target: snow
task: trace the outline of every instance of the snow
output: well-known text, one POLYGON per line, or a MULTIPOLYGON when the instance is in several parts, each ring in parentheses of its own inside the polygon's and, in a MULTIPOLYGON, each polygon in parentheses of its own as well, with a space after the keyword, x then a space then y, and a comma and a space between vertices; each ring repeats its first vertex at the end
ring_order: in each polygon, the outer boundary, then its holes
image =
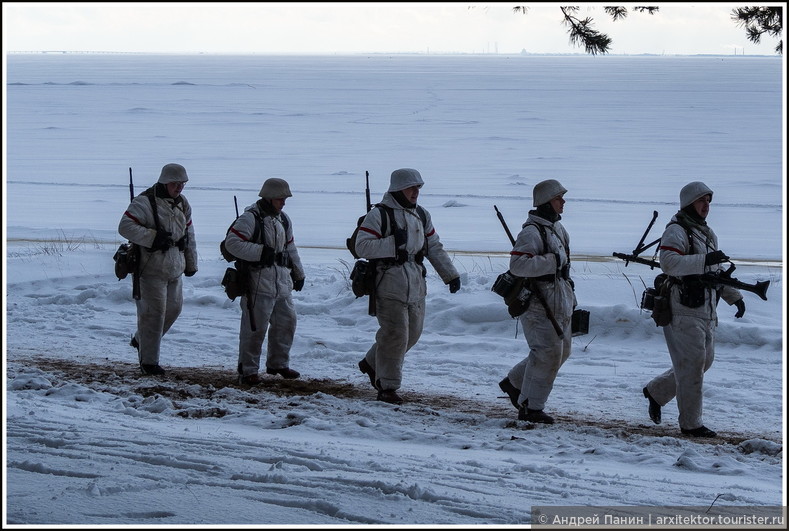
POLYGON ((309 57, 14 54, 7 56, 7 168, 4 179, 4 523, 11 527, 66 525, 93 526, 523 526, 533 524, 531 509, 555 506, 742 507, 785 507, 784 172, 782 59, 761 57, 389 56, 309 57), (680 436, 675 401, 664 407, 662 425, 651 424, 641 388, 670 364, 661 329, 639 307, 640 295, 657 271, 611 257, 634 250, 655 210, 660 216, 644 243, 657 239, 676 208, 680 187, 701 179, 715 191, 709 219, 742 282, 771 281, 766 302, 745 291, 746 317, 721 302, 715 363, 704 378, 704 420, 721 437, 695 440, 680 436), (347 277, 353 261, 343 244, 364 209, 364 172, 368 170, 374 203, 386 189, 389 173, 400 166, 418 168, 426 182, 418 201, 430 211, 443 242, 462 275, 462 290, 452 295, 429 265, 427 312, 422 340, 406 355, 401 407, 381 403, 357 365, 378 329, 365 300, 353 297, 347 277), (492 206, 497 205, 515 235, 531 205, 531 188, 543 178, 557 178, 569 189, 563 222, 570 232, 578 307, 590 311, 590 333, 573 338, 573 354, 561 370, 546 408, 558 421, 551 426, 523 423, 496 384, 528 353, 522 333, 491 286, 508 262, 509 243, 492 206), (226 298, 219 283, 226 267, 217 246, 234 215, 233 196, 241 208, 253 202, 265 177, 286 177, 295 195, 286 203, 307 275, 306 286, 294 295, 299 321, 290 364, 303 375, 293 382, 270 376, 256 389, 235 382, 240 306, 226 298), (184 279, 184 311, 162 343, 163 378, 142 377, 129 341, 136 315, 130 280, 116 280, 111 257, 120 242, 116 223, 129 202, 128 168, 132 166, 137 192, 150 185, 165 162, 183 163, 191 176, 184 193, 192 205, 200 258, 198 275, 184 279))

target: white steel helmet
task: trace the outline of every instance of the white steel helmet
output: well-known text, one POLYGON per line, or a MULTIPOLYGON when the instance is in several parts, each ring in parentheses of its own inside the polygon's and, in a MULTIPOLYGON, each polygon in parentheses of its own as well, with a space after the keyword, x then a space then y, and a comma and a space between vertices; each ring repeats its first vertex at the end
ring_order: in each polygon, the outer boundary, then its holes
POLYGON ((420 174, 417 170, 409 168, 402 168, 392 172, 388 192, 394 192, 415 186, 422 186, 424 183, 420 174))
POLYGON ((157 183, 166 184, 176 182, 185 182, 189 180, 185 169, 182 165, 174 163, 168 163, 162 169, 157 183))
POLYGON ((694 181, 684 186, 680 192, 680 210, 690 205, 700 198, 706 195, 710 195, 710 201, 712 198, 713 192, 705 183, 698 181, 694 181))
POLYGON ((567 190, 563 187, 559 181, 552 179, 547 179, 536 184, 533 190, 533 206, 536 207, 541 205, 547 203, 554 198, 567 192, 567 190))
POLYGON ((264 183, 259 193, 260 197, 268 199, 280 199, 290 197, 292 196, 288 183, 284 180, 279 178, 269 178, 264 183))

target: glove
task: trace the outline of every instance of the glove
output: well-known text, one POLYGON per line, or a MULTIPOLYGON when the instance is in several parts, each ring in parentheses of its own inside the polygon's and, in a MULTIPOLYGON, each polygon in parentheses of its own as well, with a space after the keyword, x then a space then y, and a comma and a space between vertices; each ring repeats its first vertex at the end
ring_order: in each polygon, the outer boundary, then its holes
POLYGON ((453 279, 448 283, 450 293, 455 293, 459 290, 461 286, 461 282, 460 277, 457 277, 453 279))
POLYGON ((263 266, 271 266, 274 264, 275 256, 275 252, 273 248, 268 246, 264 245, 261 253, 260 262, 263 266))
POLYGON ((191 277, 195 275, 196 271, 197 270, 186 270, 183 274, 187 277, 191 277))
POLYGON ((407 230, 402 228, 397 228, 399 229, 395 229, 393 234, 396 248, 407 243, 407 230))
POLYGON ((735 313, 735 318, 742 318, 744 315, 746 310, 744 301, 745 300, 741 299, 734 303, 738 310, 736 314, 735 313))
POLYGON ((156 235, 150 249, 155 252, 160 250, 164 252, 168 250, 173 244, 172 239, 172 233, 168 231, 164 230, 160 230, 156 232, 156 235))
POLYGON ((293 280, 293 289, 296 291, 301 291, 303 287, 305 282, 304 278, 296 280, 293 280))
POLYGON ((706 254, 705 261, 705 266, 716 265, 728 261, 729 257, 725 255, 722 251, 718 250, 706 254))
POLYGON ((405 249, 401 249, 396 251, 396 259, 397 263, 401 265, 407 262, 408 260, 408 253, 405 249))

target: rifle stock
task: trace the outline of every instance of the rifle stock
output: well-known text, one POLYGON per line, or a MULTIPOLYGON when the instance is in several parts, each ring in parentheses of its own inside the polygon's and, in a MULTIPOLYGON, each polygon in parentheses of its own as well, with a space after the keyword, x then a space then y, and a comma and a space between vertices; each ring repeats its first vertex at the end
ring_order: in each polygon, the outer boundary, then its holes
POLYGON ((714 288, 723 285, 750 292, 755 294, 763 300, 767 300, 766 292, 771 281, 759 281, 754 284, 748 284, 731 277, 729 272, 721 272, 717 273, 706 273, 700 276, 701 281, 709 286, 714 288))

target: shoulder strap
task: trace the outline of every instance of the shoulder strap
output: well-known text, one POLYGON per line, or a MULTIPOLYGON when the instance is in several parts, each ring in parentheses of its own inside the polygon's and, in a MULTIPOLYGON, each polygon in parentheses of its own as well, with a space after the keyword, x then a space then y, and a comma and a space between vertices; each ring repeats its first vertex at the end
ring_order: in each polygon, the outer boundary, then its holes
POLYGON ((675 220, 671 220, 667 226, 672 224, 676 224, 683 228, 686 232, 689 245, 689 254, 693 254, 694 245, 693 242, 693 237, 691 229, 687 226, 680 222, 675 220))
POLYGON ((251 238, 252 243, 263 243, 258 241, 261 237, 263 220, 260 214, 259 214, 254 210, 250 210, 255 220, 255 224, 251 238))
POLYGON ((396 227, 396 224, 394 216, 394 209, 388 206, 381 203, 379 203, 374 206, 388 214, 386 216, 382 215, 381 218, 381 237, 385 236, 391 226, 393 232, 396 227), (387 224, 387 219, 388 221, 388 227, 387 224))
POLYGON ((429 247, 428 244, 428 238, 426 225, 427 223, 427 215, 425 211, 421 206, 417 205, 416 208, 418 214, 422 221, 423 227, 424 242, 423 243, 423 252, 425 256, 427 256, 429 247))
POLYGON ((159 231, 160 229, 160 224, 158 216, 158 211, 155 196, 155 185, 150 187, 140 194, 142 195, 146 195, 149 199, 154 219, 156 230, 159 231))
POLYGON ((416 209, 422 221, 425 231, 426 233, 426 230, 427 216, 425 211, 421 206, 417 205, 416 209))
POLYGON ((281 215, 283 227, 285 228, 286 234, 289 227, 289 225, 290 221, 288 216, 283 212, 281 215))
POLYGON ((536 227, 540 233, 543 245, 543 253, 547 252, 548 248, 547 241, 547 235, 545 227, 543 225, 536 223, 530 222, 526 225, 531 225, 536 227))
MULTIPOLYGON (((388 206, 378 202, 375 206, 385 211, 388 215, 389 221, 392 227, 396 227, 396 224, 394 216, 394 209, 388 206)), ((426 230, 427 217, 425 210, 421 206, 417 205, 416 210, 423 224, 423 228, 426 230)), ((386 233, 387 228, 386 225, 386 218, 382 216, 381 233, 383 237, 386 233)))

